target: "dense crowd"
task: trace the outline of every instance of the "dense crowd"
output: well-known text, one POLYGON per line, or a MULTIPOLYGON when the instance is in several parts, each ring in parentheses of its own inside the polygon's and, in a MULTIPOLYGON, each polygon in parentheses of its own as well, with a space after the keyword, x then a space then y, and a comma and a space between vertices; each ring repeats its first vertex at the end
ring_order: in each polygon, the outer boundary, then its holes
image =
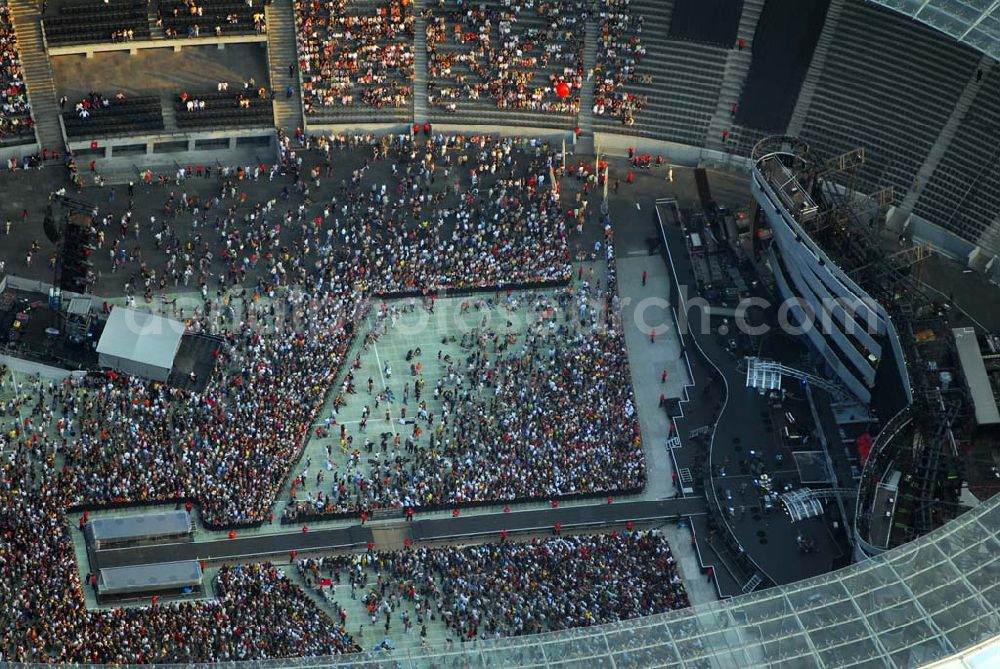
MULTIPOLYGON (((126 293, 150 301, 183 283, 202 298, 173 308, 190 330, 217 336, 216 363, 204 389, 197 392, 108 372, 21 387, 3 406, 0 555, 0 660, 84 662, 193 662, 334 653, 357 649, 345 631, 325 616, 273 566, 223 568, 216 579, 217 602, 155 605, 149 608, 88 612, 69 534, 66 506, 198 498, 205 522, 233 526, 271 521, 269 511, 318 416, 328 389, 343 381, 346 350, 369 309, 374 312, 374 337, 384 333, 391 307, 369 305, 366 295, 452 286, 485 287, 569 279, 567 213, 550 179, 559 155, 539 141, 526 145, 484 136, 307 137, 305 150, 284 145, 283 164, 215 169, 215 195, 200 198, 187 192, 185 170, 164 197, 163 212, 140 223, 131 202, 102 207, 94 222, 97 263, 127 276, 126 293), (252 200, 255 183, 288 178, 280 198, 252 200), (363 155, 356 169, 334 175, 333 163, 363 155), (373 178, 368 171, 381 162, 386 178, 373 178)), ((545 497, 642 485, 645 473, 620 330, 610 326, 604 302, 611 286, 583 283, 522 297, 511 294, 490 308, 538 315, 529 332, 513 340, 484 326, 466 335, 467 359, 442 362, 434 389, 447 407, 440 416, 415 414, 421 430, 405 456, 400 443, 368 473, 337 482, 330 507, 352 511, 525 496, 545 497), (423 470, 396 461, 411 457, 423 470)), ((459 559, 509 560, 512 569, 537 570, 538 591, 552 595, 531 612, 527 599, 517 603, 525 612, 515 626, 449 604, 448 622, 458 635, 513 634, 553 627, 548 616, 560 613, 563 626, 627 617, 679 603, 682 591, 615 586, 593 598, 557 602, 572 578, 587 578, 586 566, 573 566, 550 584, 544 581, 569 545, 611 557, 621 551, 605 541, 568 539, 531 557, 492 547, 459 559)), ((440 592, 464 600, 457 583, 440 592)), ((651 553, 663 557, 655 539, 645 539, 651 553)), ((84 101, 100 106, 105 98, 95 94, 84 101)))
POLYGON ((79 380, 54 389, 52 402, 64 422, 70 422, 74 438, 62 447, 68 469, 66 477, 70 493, 91 501, 146 500, 176 497, 198 497, 202 502, 202 513, 207 521, 237 525, 264 521, 290 462, 294 461, 320 402, 351 336, 350 319, 356 305, 344 291, 321 292, 312 306, 291 295, 282 306, 309 311, 309 329, 299 332, 287 332, 266 322, 263 331, 230 332, 218 350, 220 359, 208 388, 201 394, 113 374, 79 380))
MULTIPOLYGON (((282 570, 268 564, 220 568, 215 580, 216 600, 209 602, 172 602, 145 608, 124 608, 90 611, 84 603, 84 588, 92 587, 94 574, 82 579, 75 556, 64 506, 88 499, 78 476, 82 468, 61 457, 71 438, 88 432, 88 418, 59 403, 68 389, 45 381, 21 383, 11 397, 9 370, 2 368, 0 388, 10 398, 0 403, 4 427, 0 435, 0 460, 4 473, 0 486, 0 600, 5 604, 0 615, 0 657, 3 661, 97 663, 203 662, 336 653, 357 650, 349 636, 287 579, 282 570), (54 409, 60 417, 49 425, 48 417, 54 409)), ((150 470, 119 443, 107 443, 121 459, 121 491, 130 494, 138 488, 128 480, 150 470)), ((88 402, 109 401, 111 393, 104 395, 82 389, 79 394, 88 402)), ((126 431, 143 441, 139 453, 147 453, 150 444, 134 426, 126 431)), ((106 436, 123 426, 108 422, 106 436)), ((140 399, 137 404, 153 412, 153 406, 140 399)), ((145 391, 136 385, 140 398, 145 391)))
POLYGON ((436 621, 446 625, 451 635, 462 641, 547 632, 608 623, 683 608, 690 605, 667 540, 658 532, 627 531, 619 533, 557 537, 523 543, 506 541, 473 546, 430 548, 298 560, 297 567, 309 586, 320 588, 336 611, 344 610, 335 598, 332 588, 349 585, 353 598, 359 598, 368 610, 368 619, 362 622, 376 631, 415 627, 426 633, 426 624, 436 621))
POLYGON ((202 662, 339 653, 357 650, 350 637, 277 568, 269 564, 221 568, 216 579, 216 600, 209 602, 175 602, 143 608, 119 608, 96 611, 86 609, 80 576, 63 511, 64 498, 55 491, 65 488, 64 473, 45 452, 43 442, 29 432, 15 427, 0 437, 5 475, 0 484, 0 532, 5 537, 0 547, 0 599, 4 604, 0 617, 0 660, 36 663, 103 663, 202 662))
POLYGON ((162 217, 141 225, 130 213, 101 215, 96 222, 96 254, 107 254, 114 272, 130 272, 126 291, 151 301, 154 293, 193 282, 203 296, 193 309, 177 313, 193 331, 218 332, 217 363, 204 391, 197 392, 109 373, 74 379, 45 387, 32 407, 29 431, 38 439, 58 429, 55 445, 67 463, 59 493, 69 503, 198 498, 206 522, 239 525, 263 522, 337 374, 357 322, 367 307, 357 288, 379 293, 452 285, 492 286, 513 281, 548 281, 565 278, 569 270, 564 221, 557 194, 545 184, 554 153, 515 153, 511 140, 438 136, 421 142, 404 135, 371 141, 322 140, 318 151, 330 163, 338 150, 371 151, 371 160, 394 162, 395 183, 364 184, 365 165, 312 215, 307 215, 310 187, 322 180, 320 164, 295 186, 303 201, 279 206, 277 199, 248 205, 245 195, 255 181, 274 174, 256 167, 223 172, 217 196, 207 200, 170 193, 162 217), (144 227, 165 260, 159 267, 144 260, 137 239, 144 227), (452 171, 464 177, 449 184, 433 182, 452 171), (223 292, 249 277, 251 286, 238 292, 223 292))
MULTIPOLYGON (((333 474, 327 491, 287 506, 284 520, 326 514, 534 498, 613 492, 641 488, 645 480, 644 460, 633 403, 628 362, 620 328, 608 327, 606 293, 585 281, 574 288, 523 296, 513 294, 494 306, 483 299, 464 306, 485 324, 460 334, 461 359, 439 354, 424 360, 418 373, 415 364, 402 389, 395 383, 390 390, 411 412, 404 434, 392 444, 384 432, 380 442, 368 436, 363 423, 352 436, 351 467, 333 474), (502 325, 513 320, 530 323, 523 336, 502 325), (429 398, 442 402, 440 414, 426 405, 429 398), (407 402, 412 381, 412 404, 407 402)), ((397 315, 398 307, 380 306, 368 342, 376 342, 397 315)), ((352 380, 347 379, 334 403, 344 402, 352 380)))
POLYGON ((0 0, 0 141, 30 132, 33 123, 30 115, 30 107, 25 86, 16 36, 11 18, 10 8, 5 0, 0 0))
POLYGON ((427 31, 428 104, 454 113, 465 102, 483 100, 499 108, 559 114, 576 114, 579 110, 579 91, 584 75, 583 61, 586 3, 582 0, 512 0, 502 3, 481 4, 465 3, 460 0, 439 0, 436 7, 426 9, 427 31), (557 88, 561 82, 570 86, 570 95, 564 98, 558 97, 557 88))
POLYGON ((414 17, 407 0, 390 0, 360 7, 348 0, 295 0, 295 9, 298 27, 297 41, 299 68, 302 78, 304 111, 307 115, 319 113, 326 107, 351 106, 403 108, 412 99, 414 17))
MULTIPOLYGON (((608 0, 601 4, 599 13, 600 27, 595 78, 593 114, 601 116, 609 116, 621 120, 624 125, 633 125, 635 114, 645 107, 645 96, 628 91, 630 86, 641 80, 637 70, 646 49, 641 42, 643 15, 631 12, 629 0, 608 0)), ((643 83, 651 83, 651 77, 642 78, 643 83)))

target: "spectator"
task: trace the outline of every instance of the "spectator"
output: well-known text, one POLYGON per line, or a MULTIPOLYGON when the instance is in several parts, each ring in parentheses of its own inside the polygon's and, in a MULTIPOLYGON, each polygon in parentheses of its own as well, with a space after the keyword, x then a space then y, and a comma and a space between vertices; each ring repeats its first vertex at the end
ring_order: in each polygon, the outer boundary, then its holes
POLYGON ((598 47, 593 114, 617 118, 627 127, 634 123, 635 115, 645 107, 647 97, 628 92, 629 85, 637 82, 652 83, 652 76, 640 77, 636 72, 646 51, 640 40, 644 16, 631 11, 630 0, 609 0, 602 4, 599 15, 601 30, 598 47))
POLYGON ((0 6, 0 141, 6 141, 10 138, 20 138, 29 139, 32 131, 33 124, 30 114, 30 108, 22 71, 19 50, 9 7, 4 1, 0 6))
POLYGON ((455 112, 464 101, 488 100, 499 109, 516 109, 556 114, 576 114, 579 110, 579 90, 583 80, 583 38, 585 23, 585 2, 577 0, 512 0, 501 7, 482 5, 467 6, 461 1, 441 1, 436 9, 427 9, 428 104, 455 112), (565 99, 557 95, 556 88, 562 81, 570 85, 571 95, 565 99))
POLYGON ((402 108, 412 99, 414 16, 406 0, 381 1, 364 7, 375 10, 368 14, 347 0, 294 0, 299 31, 297 37, 299 64, 303 82, 303 104, 306 115, 321 113, 327 107, 360 106, 378 109, 385 107, 402 108))
MULTIPOLYGON (((565 213, 549 179, 559 154, 538 140, 520 147, 513 139, 428 135, 306 137, 298 150, 283 136, 281 164, 220 168, 214 195, 199 198, 183 184, 197 172, 180 167, 174 191, 164 191, 162 212, 151 218, 142 242, 156 246, 158 262, 142 255, 132 203, 94 215, 99 247, 93 258, 125 277, 128 301, 184 284, 201 296, 189 307, 172 306, 190 330, 218 336, 214 367, 198 390, 105 373, 54 381, 26 382, 15 398, 0 402, 6 428, 0 435, 5 474, 0 483, 0 593, 9 613, 0 623, 0 656, 9 661, 98 663, 227 661, 356 651, 346 631, 324 615, 272 565, 221 568, 215 584, 217 602, 159 603, 153 608, 86 612, 64 507, 197 498, 206 524, 231 527, 263 523, 320 412, 327 390, 337 393, 347 375, 342 363, 359 323, 372 311, 378 337, 392 311, 369 301, 373 294, 429 291, 445 286, 490 288, 515 283, 549 283, 571 279, 565 213), (280 200, 253 201, 255 183, 285 174, 290 180, 280 200), (322 167, 358 154, 368 157, 340 182, 322 167), (378 162, 393 177, 375 178, 368 171, 378 162)), ((426 432, 412 457, 429 467, 425 480, 406 467, 381 487, 355 497, 331 491, 331 507, 361 514, 367 508, 459 503, 516 496, 549 496, 643 484, 645 473, 620 333, 599 300, 615 294, 613 247, 606 244, 609 275, 604 289, 595 282, 506 299, 484 308, 539 313, 537 324, 515 342, 481 327, 465 335, 470 360, 445 362, 427 382, 445 397, 449 418, 413 413, 426 432), (450 471, 429 447, 431 442, 473 461, 450 471), (487 408, 512 423, 478 430, 473 415, 487 408), (529 455, 535 461, 511 465, 509 491, 495 477, 505 459, 529 455), (572 453, 552 430, 574 429, 580 448, 572 453), (523 444, 505 444, 508 429, 530 436, 523 444), (577 316, 567 324, 551 317, 558 307, 577 316), (467 381, 463 388, 450 378, 449 363, 467 381), (475 379, 493 392, 465 391, 475 379), (509 407, 533 406, 521 417, 509 407), (572 415, 587 402, 591 415, 572 415)), ((439 613, 462 635, 514 634, 615 619, 680 605, 682 589, 673 581, 636 586, 631 577, 593 586, 608 597, 591 602, 571 581, 593 582, 596 565, 562 559, 576 550, 613 559, 644 578, 670 557, 658 540, 622 535, 622 539, 556 539, 532 549, 472 548, 465 558, 483 566, 481 584, 501 582, 500 564, 521 570, 553 599, 535 603, 513 596, 520 620, 474 617, 454 604, 465 596, 463 583, 442 584, 439 613), (632 563, 612 541, 639 542, 632 563)), ((108 99, 93 92, 78 104, 81 110, 103 109, 108 99)), ((427 564, 442 574, 455 567, 444 551, 427 564)))
POLYGON ((412 609, 416 626, 438 618, 462 640, 533 634, 608 623, 688 607, 689 601, 669 546, 660 532, 628 531, 613 534, 567 536, 527 542, 503 542, 464 547, 420 548, 415 550, 378 552, 371 556, 352 555, 298 560, 297 568, 308 584, 319 589, 337 612, 342 609, 321 582, 347 583, 364 594, 361 598, 370 613, 368 622, 373 625, 384 615, 407 620, 412 609))

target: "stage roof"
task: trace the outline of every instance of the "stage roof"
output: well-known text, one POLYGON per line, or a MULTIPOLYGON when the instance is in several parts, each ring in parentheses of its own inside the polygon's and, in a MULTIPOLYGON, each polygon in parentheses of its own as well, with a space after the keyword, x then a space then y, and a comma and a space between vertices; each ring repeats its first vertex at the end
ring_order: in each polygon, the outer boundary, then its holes
POLYGON ((184 561, 122 567, 104 568, 100 569, 99 592, 104 595, 118 595, 136 593, 147 593, 170 590, 177 590, 187 587, 194 588, 200 586, 202 579, 202 570, 197 560, 184 561))
POLYGON ((977 425, 990 425, 1000 423, 1000 414, 986 370, 980 346, 974 329, 970 327, 952 329, 963 374, 973 402, 977 425))
POLYGON ((186 534, 192 530, 191 520, 187 512, 183 510, 172 511, 96 518, 91 521, 91 535, 97 542, 120 542, 186 534))
POLYGON ((144 312, 114 306, 97 347, 98 354, 137 362, 154 367, 170 370, 185 330, 184 325, 177 321, 144 312))

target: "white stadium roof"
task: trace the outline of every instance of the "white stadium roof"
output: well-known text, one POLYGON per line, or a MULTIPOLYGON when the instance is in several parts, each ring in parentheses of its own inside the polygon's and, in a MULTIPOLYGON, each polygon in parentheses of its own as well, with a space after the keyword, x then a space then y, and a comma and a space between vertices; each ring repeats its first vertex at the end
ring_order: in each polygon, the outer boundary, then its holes
POLYGON ((873 3, 901 13, 936 29, 955 39, 1000 61, 1000 0, 868 0, 873 3))

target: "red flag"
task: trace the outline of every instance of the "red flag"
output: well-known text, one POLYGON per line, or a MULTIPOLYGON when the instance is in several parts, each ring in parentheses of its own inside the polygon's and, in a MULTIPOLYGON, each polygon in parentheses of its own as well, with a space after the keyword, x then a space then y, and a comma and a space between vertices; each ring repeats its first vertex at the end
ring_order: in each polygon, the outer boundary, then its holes
POLYGON ((322 587, 328 587, 333 585, 333 583, 331 579, 327 578, 321 578, 323 579, 319 579, 319 585, 322 587))

